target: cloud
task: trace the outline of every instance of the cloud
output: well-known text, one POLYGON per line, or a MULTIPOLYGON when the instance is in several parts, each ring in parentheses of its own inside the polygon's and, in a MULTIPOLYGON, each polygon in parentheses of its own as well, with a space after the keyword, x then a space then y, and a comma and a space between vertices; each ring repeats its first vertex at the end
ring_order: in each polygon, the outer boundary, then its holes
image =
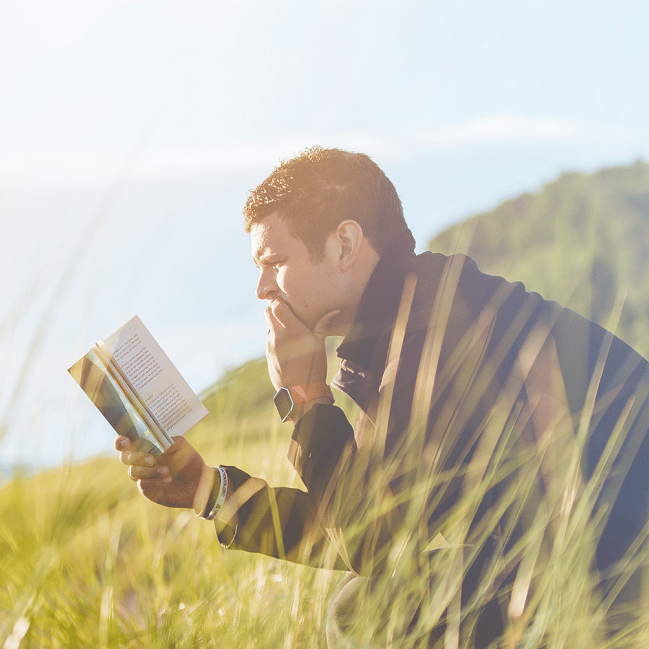
POLYGON ((51 150, 33 154, 8 157, 0 157, 0 182, 14 184, 34 184, 57 185, 63 183, 83 183, 108 180, 123 174, 136 180, 143 179, 173 177, 189 177, 235 171, 258 170, 266 171, 279 163, 281 159, 290 157, 314 145, 343 147, 352 150, 367 152, 378 159, 401 159, 408 152, 400 145, 395 145, 385 139, 350 133, 330 136, 307 134, 260 141, 234 142, 221 145, 151 151, 144 147, 140 150, 129 151, 118 149, 86 150, 51 150))
POLYGON ((429 145, 436 146, 456 146, 477 145, 487 143, 525 142, 574 139, 582 130, 581 126, 571 121, 558 118, 539 118, 510 115, 493 115, 479 118, 458 126, 434 130, 422 134, 422 141, 429 145))
POLYGON ((171 149, 158 151, 113 149, 91 150, 49 150, 28 155, 0 157, 0 181, 12 184, 33 184, 56 185, 63 183, 84 183, 107 180, 123 175, 136 179, 156 178, 174 176, 191 176, 222 173, 226 171, 254 169, 260 166, 267 167, 278 162, 280 157, 293 154, 304 147, 300 138, 292 140, 242 143, 236 143, 214 147, 207 146, 175 150, 171 149))
POLYGON ((134 180, 222 174, 223 172, 269 170, 283 158, 290 157, 313 145, 332 146, 369 153, 380 164, 404 162, 420 154, 422 150, 466 150, 489 146, 510 146, 525 147, 575 145, 597 149, 604 155, 646 155, 649 151, 649 130, 628 129, 609 123, 581 121, 551 117, 529 117, 513 115, 493 115, 478 118, 456 126, 422 131, 377 134, 358 132, 319 134, 302 134, 266 140, 231 142, 216 146, 202 146, 189 148, 151 150, 144 146, 139 150, 112 149, 92 150, 49 150, 34 154, 0 158, 0 182, 15 184, 43 184, 80 183, 109 180, 123 175, 134 180))
POLYGON ((137 0, 111 0, 111 2, 87 2, 87 0, 58 0, 54 3, 49 0, 22 0, 18 2, 1 3, 0 11, 0 22, 4 27, 0 32, 3 37, 2 49, 27 48, 33 51, 55 47, 69 47, 71 43, 81 39, 90 27, 107 14, 115 12, 117 8, 124 5, 135 4, 137 0))
POLYGON ((610 123, 555 117, 541 117, 506 114, 497 114, 478 118, 456 126, 420 132, 418 136, 420 143, 427 147, 442 148, 475 147, 486 145, 509 145, 566 144, 575 143, 626 146, 636 144, 649 145, 649 132, 623 128, 610 123))

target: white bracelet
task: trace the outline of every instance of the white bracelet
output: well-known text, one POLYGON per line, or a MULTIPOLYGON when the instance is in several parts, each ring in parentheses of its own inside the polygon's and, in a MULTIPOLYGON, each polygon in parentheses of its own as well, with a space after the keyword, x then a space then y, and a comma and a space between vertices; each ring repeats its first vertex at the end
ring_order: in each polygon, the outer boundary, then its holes
POLYGON ((220 466, 215 468, 219 471, 221 477, 219 492, 214 505, 209 512, 207 510, 202 517, 208 520, 212 520, 216 518, 222 509, 226 499, 228 488, 228 478, 226 470, 220 466))

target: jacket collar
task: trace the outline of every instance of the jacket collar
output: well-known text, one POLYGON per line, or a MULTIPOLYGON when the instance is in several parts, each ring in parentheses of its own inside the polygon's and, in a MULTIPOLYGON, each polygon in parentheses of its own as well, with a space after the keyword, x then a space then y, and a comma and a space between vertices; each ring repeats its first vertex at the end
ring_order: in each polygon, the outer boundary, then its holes
POLYGON ((415 257, 415 241, 410 230, 406 229, 382 254, 369 280, 361 297, 354 320, 346 337, 336 351, 340 358, 350 361, 368 370, 372 370, 372 361, 377 343, 381 335, 392 326, 397 314, 406 275, 412 269, 415 257))

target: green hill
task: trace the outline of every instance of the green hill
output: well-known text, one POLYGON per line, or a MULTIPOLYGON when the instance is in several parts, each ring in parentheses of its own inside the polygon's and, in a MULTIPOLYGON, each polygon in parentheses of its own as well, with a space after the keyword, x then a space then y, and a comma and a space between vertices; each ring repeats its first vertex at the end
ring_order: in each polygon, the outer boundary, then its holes
POLYGON ((535 193, 528 193, 504 202, 491 211, 476 215, 443 231, 430 241, 429 249, 446 253, 463 252, 474 258, 484 271, 523 282, 529 290, 536 291, 549 299, 553 299, 610 328, 646 356, 649 349, 649 202, 649 164, 639 160, 633 165, 607 168, 591 174, 567 172, 535 193))

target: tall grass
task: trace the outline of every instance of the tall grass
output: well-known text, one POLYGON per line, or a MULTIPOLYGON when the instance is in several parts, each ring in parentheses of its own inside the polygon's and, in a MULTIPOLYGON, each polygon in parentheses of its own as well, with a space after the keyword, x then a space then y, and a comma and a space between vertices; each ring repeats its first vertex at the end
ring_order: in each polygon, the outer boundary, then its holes
MULTIPOLYGON (((327 599, 338 575, 247 554, 222 550, 211 524, 184 510, 166 510, 143 499, 116 457, 95 459, 28 477, 17 475, 0 489, 0 648, 19 647, 324 647, 323 625, 327 599)), ((225 381, 221 389, 206 398, 211 416, 188 435, 209 462, 240 464, 278 484, 296 481, 285 457, 286 425, 281 433, 267 401, 261 409, 232 393, 243 393, 242 386, 260 383, 262 392, 269 392, 269 381, 254 362, 225 381), (253 413, 242 417, 241 408, 253 413)))
MULTIPOLYGON (((560 418, 536 445, 517 445, 522 413, 507 385, 475 434, 476 449, 468 462, 444 463, 452 449, 444 435, 459 423, 463 404, 470 404, 485 377, 468 372, 476 360, 469 352, 455 359, 457 372, 471 378, 444 411, 447 425, 439 430, 435 447, 423 446, 417 432, 429 411, 415 408, 409 431, 386 462, 368 458, 372 479, 347 528, 346 539, 351 545, 389 511, 400 517, 380 574, 362 585, 350 647, 426 647, 429 629, 443 620, 447 628, 435 645, 447 649, 471 648, 471 631, 485 602, 500 595, 506 624, 502 647, 526 649, 613 649, 649 647, 649 607, 646 595, 630 601, 632 615, 625 617, 623 591, 642 579, 648 551, 644 536, 613 569, 606 592, 599 592, 591 569, 595 546, 607 514, 592 516, 593 507, 623 439, 633 405, 622 416, 590 480, 582 478, 580 464, 590 411, 585 410, 579 435, 560 418), (486 543, 493 549, 483 569, 479 587, 469 598, 462 597, 462 582, 486 543), (387 493, 381 486, 404 474, 404 467, 424 467, 409 493, 387 493), (442 500, 459 486, 457 502, 440 519, 438 532, 431 539, 425 522, 442 500), (485 507, 485 497, 502 484, 498 498, 485 507), (612 617, 613 605, 623 607, 612 617)), ((50 647, 157 647, 324 648, 327 603, 343 573, 319 570, 220 548, 211 525, 186 511, 160 508, 142 499, 116 457, 100 458, 27 477, 18 475, 0 489, 0 647, 4 649, 50 647)), ((236 464, 274 484, 295 485, 299 482, 284 455, 291 428, 277 423, 263 361, 231 373, 217 390, 205 398, 212 415, 187 435, 209 463, 236 464)), ((430 403, 432 386, 422 382, 418 388, 424 402, 430 403)), ((445 378, 437 375, 437 389, 445 378)))

